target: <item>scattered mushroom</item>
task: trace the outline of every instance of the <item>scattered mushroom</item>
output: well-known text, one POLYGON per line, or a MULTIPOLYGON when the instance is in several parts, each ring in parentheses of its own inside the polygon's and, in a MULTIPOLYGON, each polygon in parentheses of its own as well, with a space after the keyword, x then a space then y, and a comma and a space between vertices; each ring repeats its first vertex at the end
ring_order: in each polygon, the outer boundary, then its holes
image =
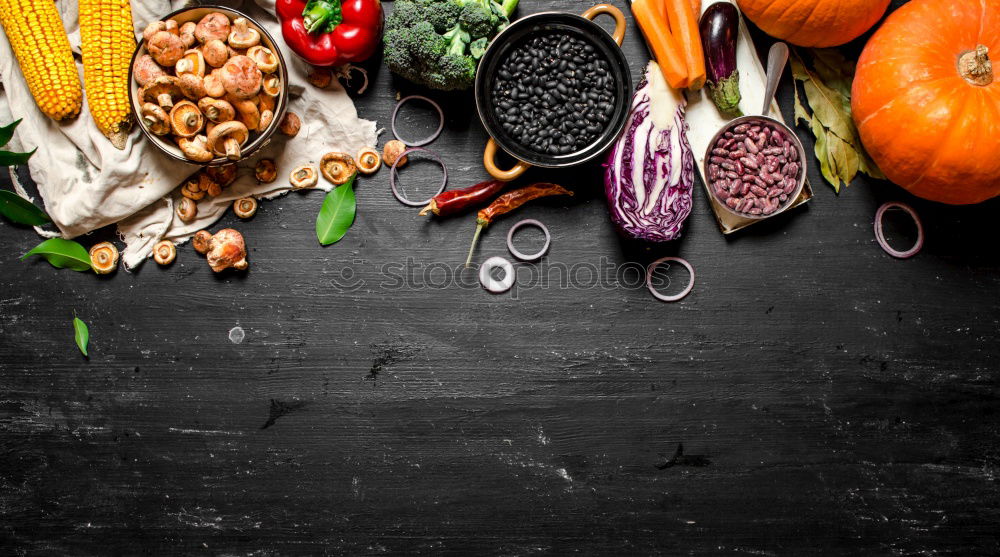
POLYGON ((269 159, 262 159, 255 165, 255 177, 259 183, 269 183, 274 182, 277 177, 277 173, 276 166, 273 160, 269 159))
POLYGON ((230 268, 244 270, 248 268, 247 256, 244 238, 241 233, 233 229, 223 229, 213 235, 206 231, 199 231, 192 240, 193 247, 199 252, 207 255, 207 262, 214 272, 220 272, 230 268))
POLYGON ((159 64, 167 67, 174 66, 181 58, 184 54, 185 48, 179 37, 167 31, 159 31, 153 35, 146 45, 148 51, 154 60, 159 64))
POLYGON ((236 180, 238 168, 236 164, 225 164, 223 165, 210 167, 205 169, 205 173, 213 180, 218 183, 223 187, 227 186, 236 180))
POLYGON ((187 180, 181 188, 181 195, 194 201, 198 201, 202 199, 206 196, 206 191, 202 189, 200 183, 201 183, 199 175, 195 175, 187 180))
POLYGON ((180 26, 179 31, 179 37, 186 48, 191 48, 197 41, 197 40, 194 34, 197 24, 193 21, 189 21, 180 26))
POLYGON ((140 98, 145 102, 155 102, 165 109, 171 109, 173 106, 173 96, 179 96, 181 92, 178 86, 178 78, 171 76, 163 75, 148 83, 140 92, 140 98))
POLYGON ((233 208, 234 212, 239 218, 246 219, 253 217, 258 209, 258 203, 256 199, 252 197, 246 197, 234 201, 233 208))
POLYGON ((232 29, 228 36, 228 42, 231 47, 235 49, 248 49, 260 43, 260 33, 249 26, 248 22, 245 18, 241 17, 232 21, 232 29))
POLYGON ((175 105, 170 114, 170 122, 172 131, 177 137, 184 138, 189 138, 194 136, 200 132, 204 125, 204 118, 197 106, 192 102, 188 100, 183 100, 175 105))
POLYGON ((210 97, 205 97, 198 101, 198 107, 208 120, 215 123, 219 123, 229 121, 235 119, 235 110, 231 103, 224 100, 210 97))
POLYGON ((153 257, 155 262, 163 266, 168 265, 174 261, 176 257, 176 245, 171 241, 167 240, 163 240, 154 245, 153 252, 153 257))
POLYGON ((315 168, 306 164, 305 166, 301 166, 293 170, 290 175, 290 182, 294 189, 303 189, 312 187, 316 185, 318 181, 318 175, 315 168))
POLYGON ((213 67, 218 68, 223 66, 229 58, 229 50, 223 41, 215 39, 202 45, 201 50, 203 56, 207 64, 213 67))
POLYGON ((227 39, 231 30, 230 20, 225 14, 218 12, 212 12, 203 17, 196 26, 194 33, 197 40, 201 43, 206 43, 212 40, 219 40, 223 41, 227 39))
POLYGON ((383 160, 385 164, 390 166, 394 165, 398 168, 402 167, 408 162, 408 158, 402 154, 408 149, 403 142, 398 140, 390 140, 384 145, 383 152, 383 160), (397 159, 399 160, 397 164, 397 159))
POLYGON ((324 155, 321 160, 320 165, 320 169, 324 178, 336 185, 341 185, 347 183, 357 173, 357 167, 352 157, 348 154, 340 152, 332 152, 324 155))
POLYGON ((257 95, 261 89, 262 75, 261 71, 249 57, 243 56, 234 56, 228 60, 222 69, 221 79, 227 93, 242 99, 248 99, 257 95))
POLYGON ((181 92, 184 96, 191 100, 198 100, 207 96, 207 91, 204 85, 204 80, 200 77, 193 73, 184 73, 178 79, 178 85, 181 92))
POLYGON ((176 209, 176 214, 181 221, 185 223, 190 223, 197 217, 197 205, 193 199, 185 196, 180 199, 176 209))
POLYGON ((307 78, 310 83, 317 88, 324 89, 330 85, 332 81, 332 72, 326 68, 314 68, 309 73, 307 78))
POLYGON ((199 77, 204 77, 206 72, 206 62, 204 56, 200 50, 196 49, 190 49, 183 54, 182 58, 175 64, 175 72, 179 77, 183 74, 193 74, 199 77))
POLYGON ((242 123, 238 121, 229 121, 217 125, 212 131, 208 138, 208 145, 210 150, 217 155, 224 155, 230 160, 239 160, 241 153, 241 147, 247 140, 249 135, 247 127, 242 123))
POLYGON ((157 78, 163 76, 167 75, 161 66, 155 62, 150 55, 146 54, 137 58, 133 67, 133 76, 137 84, 141 87, 145 86, 157 78))
POLYGON ((178 145, 184 156, 189 159, 196 162, 209 162, 215 157, 208 148, 206 135, 197 135, 192 138, 178 138, 178 145))
POLYGON ((211 97, 218 98, 223 97, 226 92, 223 84, 221 80, 221 70, 216 69, 204 78, 203 83, 207 95, 211 97))
POLYGON ((165 110, 156 104, 147 102, 142 105, 141 112, 142 122, 149 131, 156 135, 164 135, 170 132, 171 129, 168 115, 165 110))
POLYGON ((301 126, 301 122, 297 114, 291 112, 287 112, 280 124, 279 129, 283 134, 293 137, 298 134, 301 126))
POLYGON ((381 157, 376 149, 372 147, 365 147, 360 150, 356 158, 356 163, 358 171, 365 175, 371 175, 378 171, 381 165, 381 157))
POLYGON ((247 56, 253 60, 261 71, 265 73, 271 73, 277 70, 279 64, 278 59, 272 51, 266 47, 261 45, 257 45, 250 48, 247 52, 247 56))
POLYGON ((281 78, 275 74, 270 74, 265 76, 263 80, 261 89, 266 96, 275 97, 279 95, 281 91, 281 78))
POLYGON ((119 253, 116 247, 110 242, 102 242, 93 246, 89 252, 93 270, 98 274, 107 274, 113 272, 117 267, 119 257, 119 253))
POLYGON ((257 105, 254 100, 240 99, 230 95, 226 99, 236 110, 238 120, 245 125, 248 130, 257 130, 260 125, 260 113, 257 105))

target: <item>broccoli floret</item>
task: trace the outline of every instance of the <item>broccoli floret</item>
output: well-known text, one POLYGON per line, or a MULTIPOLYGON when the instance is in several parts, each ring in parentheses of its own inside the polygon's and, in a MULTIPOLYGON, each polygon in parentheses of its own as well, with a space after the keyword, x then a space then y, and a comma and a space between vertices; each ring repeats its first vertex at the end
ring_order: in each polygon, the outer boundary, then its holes
POLYGON ((493 0, 396 0, 391 14, 387 17, 384 38, 386 63, 391 71, 413 82, 442 90, 468 89, 473 84, 477 60, 483 55, 489 40, 509 23, 509 16, 519 0, 504 0, 500 2, 493 0))

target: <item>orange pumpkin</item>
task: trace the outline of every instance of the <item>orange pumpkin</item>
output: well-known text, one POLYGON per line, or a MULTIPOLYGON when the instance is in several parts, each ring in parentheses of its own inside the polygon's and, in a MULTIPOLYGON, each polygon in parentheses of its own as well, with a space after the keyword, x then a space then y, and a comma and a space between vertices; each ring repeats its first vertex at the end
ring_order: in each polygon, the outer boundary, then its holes
POLYGON ((738 4, 743 13, 767 34, 796 45, 807 47, 830 47, 844 44, 858 37, 877 23, 888 7, 890 0, 738 0, 738 4))
POLYGON ((871 39, 860 57, 852 91, 852 112, 864 146, 887 177, 917 196, 949 204, 972 204, 1000 195, 1000 81, 995 80, 990 55, 1000 52, 1000 3, 993 0, 912 0, 893 13, 871 39))

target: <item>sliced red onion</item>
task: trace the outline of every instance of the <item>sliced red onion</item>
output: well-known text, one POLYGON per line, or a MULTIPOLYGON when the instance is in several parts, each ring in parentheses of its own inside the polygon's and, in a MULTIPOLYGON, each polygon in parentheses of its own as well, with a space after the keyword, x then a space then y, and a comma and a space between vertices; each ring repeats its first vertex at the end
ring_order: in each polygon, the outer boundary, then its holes
POLYGON ((884 251, 895 258, 904 259, 912 257, 922 249, 924 241, 924 234, 921 220, 913 208, 904 203, 898 202, 887 202, 878 209, 875 216, 874 227, 875 236, 878 244, 884 251), (913 247, 905 251, 900 251, 893 248, 887 242, 884 234, 883 223, 884 216, 886 211, 892 208, 898 208, 908 213, 916 224, 917 232, 917 238, 913 247))
POLYGON ((646 283, 647 287, 654 297, 665 302, 673 302, 681 300, 685 297, 692 291, 695 280, 695 273, 692 266, 686 260, 676 257, 663 257, 650 264, 647 269, 646 283), (690 275, 690 279, 688 284, 684 290, 675 295, 668 296, 657 291, 653 286, 652 281, 653 273, 660 264, 671 261, 679 263, 687 269, 690 275))
POLYGON ((509 250, 517 259, 528 262, 535 261, 543 257, 549 248, 551 240, 549 231, 545 225, 539 221, 534 219, 525 219, 514 225, 509 231, 507 237, 507 246, 509 250), (537 252, 533 254, 524 254, 515 248, 512 241, 516 231, 525 226, 534 226, 540 229, 545 235, 545 242, 542 248, 537 252))
POLYGON ((480 269, 479 278, 482 285, 487 291, 497 294, 506 292, 513 286, 515 279, 515 273, 511 262, 501 257, 491 257, 485 261, 480 269), (492 277, 492 269, 499 267, 504 271, 504 276, 502 280, 498 281, 492 277))
POLYGON ((426 149, 418 147, 414 147, 406 150, 401 154, 391 166, 390 177, 390 183, 392 192, 396 199, 405 205, 416 207, 423 207, 430 203, 436 196, 444 191, 447 186, 448 174, 447 168, 440 157, 435 153, 426 149), (397 164, 408 155, 415 152, 420 152, 424 153, 439 163, 443 171, 443 179, 440 189, 432 196, 426 200, 416 201, 412 201, 407 199, 400 194, 397 187, 397 164))
POLYGON ((430 143, 437 139, 443 129, 444 121, 444 114, 442 109, 438 103, 426 97, 419 95, 411 95, 400 100, 396 105, 393 111, 391 119, 391 128, 394 136, 408 146, 415 147, 422 146, 430 143), (401 106, 411 100, 423 100, 435 108, 439 114, 439 124, 435 132, 429 137, 416 141, 407 140, 402 138, 398 132, 396 126, 396 121, 398 112, 401 106))

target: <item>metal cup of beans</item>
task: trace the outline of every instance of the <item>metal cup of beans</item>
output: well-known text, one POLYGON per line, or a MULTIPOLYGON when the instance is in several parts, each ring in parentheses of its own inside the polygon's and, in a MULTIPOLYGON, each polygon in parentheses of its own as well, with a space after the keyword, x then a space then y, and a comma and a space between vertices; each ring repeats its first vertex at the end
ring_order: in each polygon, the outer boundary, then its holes
POLYGON ((491 137, 484 152, 484 164, 488 172, 497 180, 513 180, 532 166, 555 168, 573 166, 596 158, 615 141, 627 121, 632 78, 620 46, 625 30, 625 18, 621 11, 613 6, 602 4, 591 8, 581 15, 557 12, 533 14, 511 24, 493 40, 480 61, 475 86, 477 109, 484 126, 491 137), (513 168, 503 170, 496 165, 495 158, 498 146, 518 161, 513 168), (599 14, 611 15, 617 24, 611 35, 591 20, 599 14))
POLYGON ((805 152, 800 140, 784 123, 766 116, 745 116, 733 120, 720 130, 709 144, 705 160, 705 174, 709 182, 709 189, 723 208, 736 216, 747 219, 762 219, 777 215, 792 206, 801 193, 806 180, 805 152))

